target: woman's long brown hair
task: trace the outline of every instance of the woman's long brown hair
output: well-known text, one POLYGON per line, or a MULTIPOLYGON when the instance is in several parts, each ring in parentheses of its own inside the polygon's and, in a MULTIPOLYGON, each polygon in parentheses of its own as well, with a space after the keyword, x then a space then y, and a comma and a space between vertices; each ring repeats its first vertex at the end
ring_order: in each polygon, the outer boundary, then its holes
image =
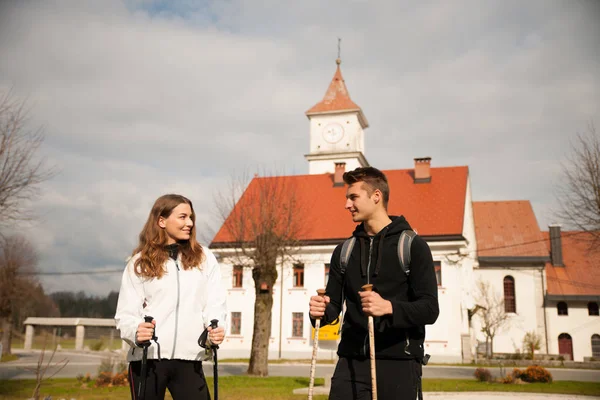
POLYGON ((159 227, 158 222, 160 217, 168 218, 174 209, 179 205, 184 203, 190 206, 192 213, 190 217, 194 224, 191 229, 189 241, 180 242, 180 251, 183 268, 187 270, 195 267, 199 267, 204 258, 202 248, 196 239, 196 232, 195 215, 192 203, 190 200, 183 196, 175 194, 168 194, 160 197, 156 200, 151 210, 148 218, 142 230, 139 235, 139 244, 133 252, 133 255, 140 253, 140 257, 136 260, 134 265, 135 273, 139 276, 150 278, 161 278, 164 274, 164 265, 169 256, 166 247, 168 241, 168 237, 164 229, 159 227))

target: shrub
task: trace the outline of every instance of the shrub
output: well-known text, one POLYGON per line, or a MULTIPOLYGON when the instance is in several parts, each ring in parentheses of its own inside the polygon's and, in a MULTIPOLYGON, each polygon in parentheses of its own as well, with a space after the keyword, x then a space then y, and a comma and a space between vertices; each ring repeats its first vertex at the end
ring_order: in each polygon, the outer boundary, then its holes
POLYGON ((95 341, 91 343, 90 348, 93 351, 100 351, 104 347, 104 343, 103 341, 99 339, 100 340, 95 340, 95 341))
POLYGON ((98 368, 98 374, 100 374, 104 372, 107 372, 112 373, 114 369, 115 363, 115 362, 111 357, 107 357, 102 359, 101 363, 98 368))
POLYGON ((553 379, 551 374, 548 370, 543 367, 535 365, 531 365, 524 370, 526 371, 520 371, 520 379, 526 382, 536 382, 551 383, 553 379))
POLYGON ((96 387, 112 386, 112 373, 110 372, 104 371, 106 372, 101 372, 98 376, 96 380, 96 387))
POLYGON ((524 358, 524 354, 522 354, 518 348, 517 350, 516 348, 515 353, 510 354, 509 359, 514 360, 520 360, 524 358))
POLYGON ((479 381, 482 382, 490 382, 494 379, 492 379, 492 375, 489 369, 483 368, 477 368, 474 373, 475 378, 479 381))
POLYGON ((76 377, 77 380, 79 384, 83 384, 88 383, 91 381, 91 377, 89 373, 88 372, 85 376, 82 374, 78 374, 76 377))
POLYGON ((103 372, 99 374, 97 378, 95 383, 96 387, 103 387, 124 386, 128 386, 128 375, 127 371, 117 373, 107 372, 103 372))
POLYGON ((123 372, 116 373, 112 376, 112 380, 111 382, 113 386, 128 386, 128 375, 127 371, 121 371, 123 372))

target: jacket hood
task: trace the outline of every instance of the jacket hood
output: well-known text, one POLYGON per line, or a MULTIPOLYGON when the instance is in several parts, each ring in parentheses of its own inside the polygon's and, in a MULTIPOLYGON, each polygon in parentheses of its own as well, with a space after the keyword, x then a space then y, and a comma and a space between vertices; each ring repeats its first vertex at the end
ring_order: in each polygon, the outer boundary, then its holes
MULTIPOLYGON (((392 222, 382 229, 373 237, 368 235, 364 227, 364 223, 359 224, 353 233, 360 245, 361 269, 362 277, 370 273, 374 278, 379 274, 383 256, 385 239, 387 237, 400 235, 402 231, 412 229, 404 217, 405 216, 389 216, 392 222), (374 268, 370 268, 370 254, 374 255, 374 268)), ((394 246, 391 242, 388 246, 394 246)))
MULTIPOLYGON (((393 221, 374 236, 382 236, 384 237, 389 235, 398 234, 405 230, 412 230, 412 229, 407 221, 404 216, 388 216, 393 221)), ((356 227, 352 235, 359 238, 368 238, 369 236, 366 231, 363 222, 356 227)))

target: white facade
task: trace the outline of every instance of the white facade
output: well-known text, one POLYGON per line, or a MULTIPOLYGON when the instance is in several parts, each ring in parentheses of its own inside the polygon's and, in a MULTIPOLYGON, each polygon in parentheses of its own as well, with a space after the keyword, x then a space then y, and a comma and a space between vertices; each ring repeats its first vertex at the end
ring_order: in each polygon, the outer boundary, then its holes
POLYGON ((568 315, 558 315, 557 305, 558 301, 552 300, 547 302, 546 312, 548 332, 548 346, 550 354, 559 354, 559 335, 566 334, 571 337, 574 361, 583 361, 585 357, 592 357, 592 335, 600 335, 600 316, 594 315, 589 315, 588 305, 588 301, 580 300, 565 301, 567 307, 568 315))
MULTIPOLYGON (((498 353, 512 353, 523 351, 522 341, 527 332, 534 332, 541 336, 543 343, 540 353, 545 353, 545 336, 543 308, 544 294, 542 287, 542 276, 544 272, 543 267, 511 266, 511 269, 495 266, 480 266, 475 271, 475 281, 481 280, 489 283, 490 287, 499 298, 504 298, 504 278, 509 276, 514 279, 516 313, 508 313, 509 317, 505 324, 499 329, 493 343, 493 352, 498 353)), ((477 334, 476 338, 480 342, 485 342, 485 337, 480 329, 480 320, 476 315, 473 319, 473 328, 477 334)))

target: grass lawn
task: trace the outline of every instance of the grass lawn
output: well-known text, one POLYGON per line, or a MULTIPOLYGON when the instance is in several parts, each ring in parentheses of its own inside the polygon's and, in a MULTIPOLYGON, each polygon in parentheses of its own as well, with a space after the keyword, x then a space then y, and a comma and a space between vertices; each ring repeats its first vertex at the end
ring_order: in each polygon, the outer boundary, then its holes
MULTIPOLYGON (((271 400, 275 399, 290 400, 299 400, 307 395, 292 395, 292 390, 296 388, 303 388, 308 386, 308 378, 278 377, 259 378, 244 376, 229 376, 219 378, 219 396, 229 400, 271 400)), ((424 384, 424 391, 504 391, 550 393, 590 395, 600 395, 600 383, 559 381, 549 384, 537 384, 507 385, 499 383, 483 383, 472 380, 425 379, 424 384)), ((73 398, 80 400, 120 399, 125 400, 130 398, 128 387, 96 388, 92 386, 78 384, 77 379, 53 379, 43 383, 41 393, 45 395, 50 395, 54 398, 73 398)), ((29 380, 11 380, 9 381, 0 381, 0 399, 13 400, 28 398, 32 393, 35 381, 29 380)), ((323 385, 323 379, 316 379, 316 385, 323 385)), ((314 396, 315 399, 324 400, 328 396, 314 396)), ((209 386, 212 394, 212 379, 208 378, 209 386)), ((172 398, 167 395, 167 399, 172 398)))

